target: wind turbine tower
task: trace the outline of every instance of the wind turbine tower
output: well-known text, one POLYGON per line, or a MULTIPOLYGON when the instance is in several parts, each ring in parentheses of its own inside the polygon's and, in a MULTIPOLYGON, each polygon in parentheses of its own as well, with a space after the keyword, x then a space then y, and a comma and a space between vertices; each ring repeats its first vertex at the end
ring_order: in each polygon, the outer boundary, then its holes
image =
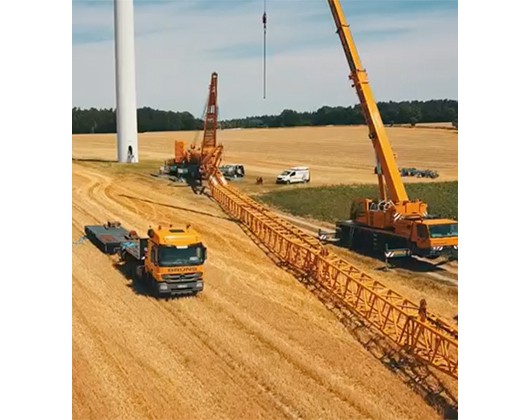
POLYGON ((116 94, 117 134, 117 147, 118 161, 122 163, 138 163, 138 145, 136 99, 135 60, 134 19, 133 0, 114 0, 115 57, 116 94))

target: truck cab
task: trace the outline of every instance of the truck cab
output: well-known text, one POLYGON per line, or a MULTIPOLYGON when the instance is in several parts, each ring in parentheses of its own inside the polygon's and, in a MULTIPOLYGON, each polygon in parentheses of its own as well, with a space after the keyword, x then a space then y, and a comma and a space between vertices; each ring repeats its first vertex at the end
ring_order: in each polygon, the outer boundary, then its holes
POLYGON ((447 219, 425 219, 415 223, 412 232, 412 242, 416 244, 415 254, 417 255, 434 258, 444 253, 451 253, 458 248, 458 224, 456 221, 447 219))
POLYGON ((167 228, 149 229, 148 234, 147 247, 145 251, 144 265, 140 269, 139 274, 145 277, 148 282, 153 287, 155 294, 161 297, 188 294, 196 294, 203 290, 203 281, 204 263, 207 257, 207 249, 202 243, 199 233, 188 225, 175 227, 171 226, 167 228))

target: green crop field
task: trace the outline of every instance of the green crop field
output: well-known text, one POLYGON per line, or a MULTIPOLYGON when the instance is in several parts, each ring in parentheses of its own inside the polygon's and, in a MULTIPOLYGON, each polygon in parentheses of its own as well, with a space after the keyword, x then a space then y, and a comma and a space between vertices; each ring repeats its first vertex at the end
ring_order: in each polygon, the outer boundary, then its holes
MULTIPOLYGON (((335 186, 308 188, 294 188, 282 191, 275 191, 263 194, 257 197, 263 202, 295 215, 308 217, 329 222, 335 222, 336 220, 349 219, 352 199, 357 198, 370 198, 375 199, 379 196, 377 185, 359 185, 343 186, 335 186)), ((458 181, 452 182, 424 183, 417 183, 405 184, 410 199, 420 199, 429 205, 429 214, 458 220, 458 181)))

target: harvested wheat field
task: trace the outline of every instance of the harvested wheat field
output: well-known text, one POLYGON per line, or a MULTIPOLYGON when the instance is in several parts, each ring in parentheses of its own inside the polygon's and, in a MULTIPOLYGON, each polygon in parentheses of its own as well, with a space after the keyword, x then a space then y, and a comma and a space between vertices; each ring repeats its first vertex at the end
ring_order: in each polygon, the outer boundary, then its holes
MULTIPOLYGON (((417 378, 389 363, 378 346, 379 340, 369 341, 370 332, 350 326, 326 305, 324 298, 275 265, 259 247, 206 196, 196 196, 185 186, 150 177, 150 170, 171 154, 174 138, 193 139, 193 133, 158 133, 140 135, 140 159, 152 163, 126 166, 107 162, 116 158, 115 135, 73 136, 72 241, 82 238, 84 225, 119 220, 126 226, 144 234, 150 224, 189 221, 199 231, 208 250, 204 292, 193 298, 156 301, 137 288, 113 266, 113 260, 88 242, 73 243, 73 418, 78 419, 124 418, 240 419, 273 418, 344 419, 348 418, 405 419, 441 418, 440 410, 456 404, 457 383, 432 370, 429 377, 411 386, 417 378), (447 404, 432 395, 446 387, 442 393, 447 404)), ((315 183, 335 182, 338 175, 344 182, 371 181, 372 152, 363 128, 330 127, 317 129, 237 130, 220 132, 228 161, 240 162, 250 169, 251 174, 273 176, 284 167, 296 164, 310 164, 315 183)), ((456 179, 457 134, 444 130, 396 128, 389 130, 402 166, 430 167, 440 171, 442 179, 456 179)), ((349 259, 411 299, 427 298, 431 309, 449 318, 458 312, 456 288, 394 273, 381 273, 370 259, 343 252, 349 259)))
MULTIPOLYGON (((374 154, 366 126, 338 127, 314 127, 236 130, 218 130, 218 139, 225 147, 223 162, 231 163, 243 163, 250 176, 263 176, 266 182, 273 182, 276 176, 285 169, 292 166, 308 166, 312 169, 311 180, 312 185, 364 183, 376 182, 373 172, 374 164, 374 154)), ((446 129, 395 127, 387 129, 389 137, 400 167, 412 167, 437 170, 441 176, 436 181, 448 181, 457 180, 458 176, 457 159, 458 155, 457 140, 457 132, 441 126, 446 129)), ((190 144, 196 139, 200 145, 201 137, 199 132, 142 133, 139 138, 140 156, 141 161, 156 161, 160 163, 174 155, 174 140, 184 140, 190 144)), ((82 141, 88 137, 74 135, 74 158, 116 159, 115 135, 92 135, 90 142, 82 141)), ((415 182, 416 178, 407 178, 407 181, 415 182)))

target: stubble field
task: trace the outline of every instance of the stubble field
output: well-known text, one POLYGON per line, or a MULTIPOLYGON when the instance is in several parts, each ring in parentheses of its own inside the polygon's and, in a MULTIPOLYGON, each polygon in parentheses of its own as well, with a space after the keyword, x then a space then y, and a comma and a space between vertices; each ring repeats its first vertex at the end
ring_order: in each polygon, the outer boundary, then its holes
MULTIPOLYGON (((115 135, 73 136, 72 189, 72 242, 83 236, 83 226, 118 219, 127 227, 144 233, 150 224, 189 221, 200 232, 209 251, 205 280, 205 291, 196 298, 158 301, 136 288, 114 266, 112 259, 87 242, 73 244, 73 345, 73 417, 77 419, 124 418, 395 418, 420 419, 441 417, 423 395, 378 359, 313 292, 274 264, 234 222, 228 219, 213 200, 193 194, 187 187, 154 178, 148 174, 172 155, 174 139, 194 140, 194 133, 148 133, 140 135, 140 164, 130 168, 110 162, 116 158, 115 135)), ((240 186, 252 194, 271 187, 276 174, 290 165, 310 165, 313 185, 344 183, 373 182, 373 153, 363 126, 288 129, 219 131, 219 139, 225 146, 225 162, 244 163, 249 179, 240 186), (256 175, 266 177, 266 184, 258 189, 251 181, 256 175)), ((449 130, 393 128, 388 131, 400 165, 439 170, 441 180, 457 180, 457 134, 449 130)), ((411 299, 427 298, 431 310, 449 318, 457 314, 457 291, 455 285, 440 283, 424 275, 379 271, 381 263, 345 251, 341 253, 359 267, 411 299)), ((454 396, 458 393, 456 382, 435 374, 454 396)))

